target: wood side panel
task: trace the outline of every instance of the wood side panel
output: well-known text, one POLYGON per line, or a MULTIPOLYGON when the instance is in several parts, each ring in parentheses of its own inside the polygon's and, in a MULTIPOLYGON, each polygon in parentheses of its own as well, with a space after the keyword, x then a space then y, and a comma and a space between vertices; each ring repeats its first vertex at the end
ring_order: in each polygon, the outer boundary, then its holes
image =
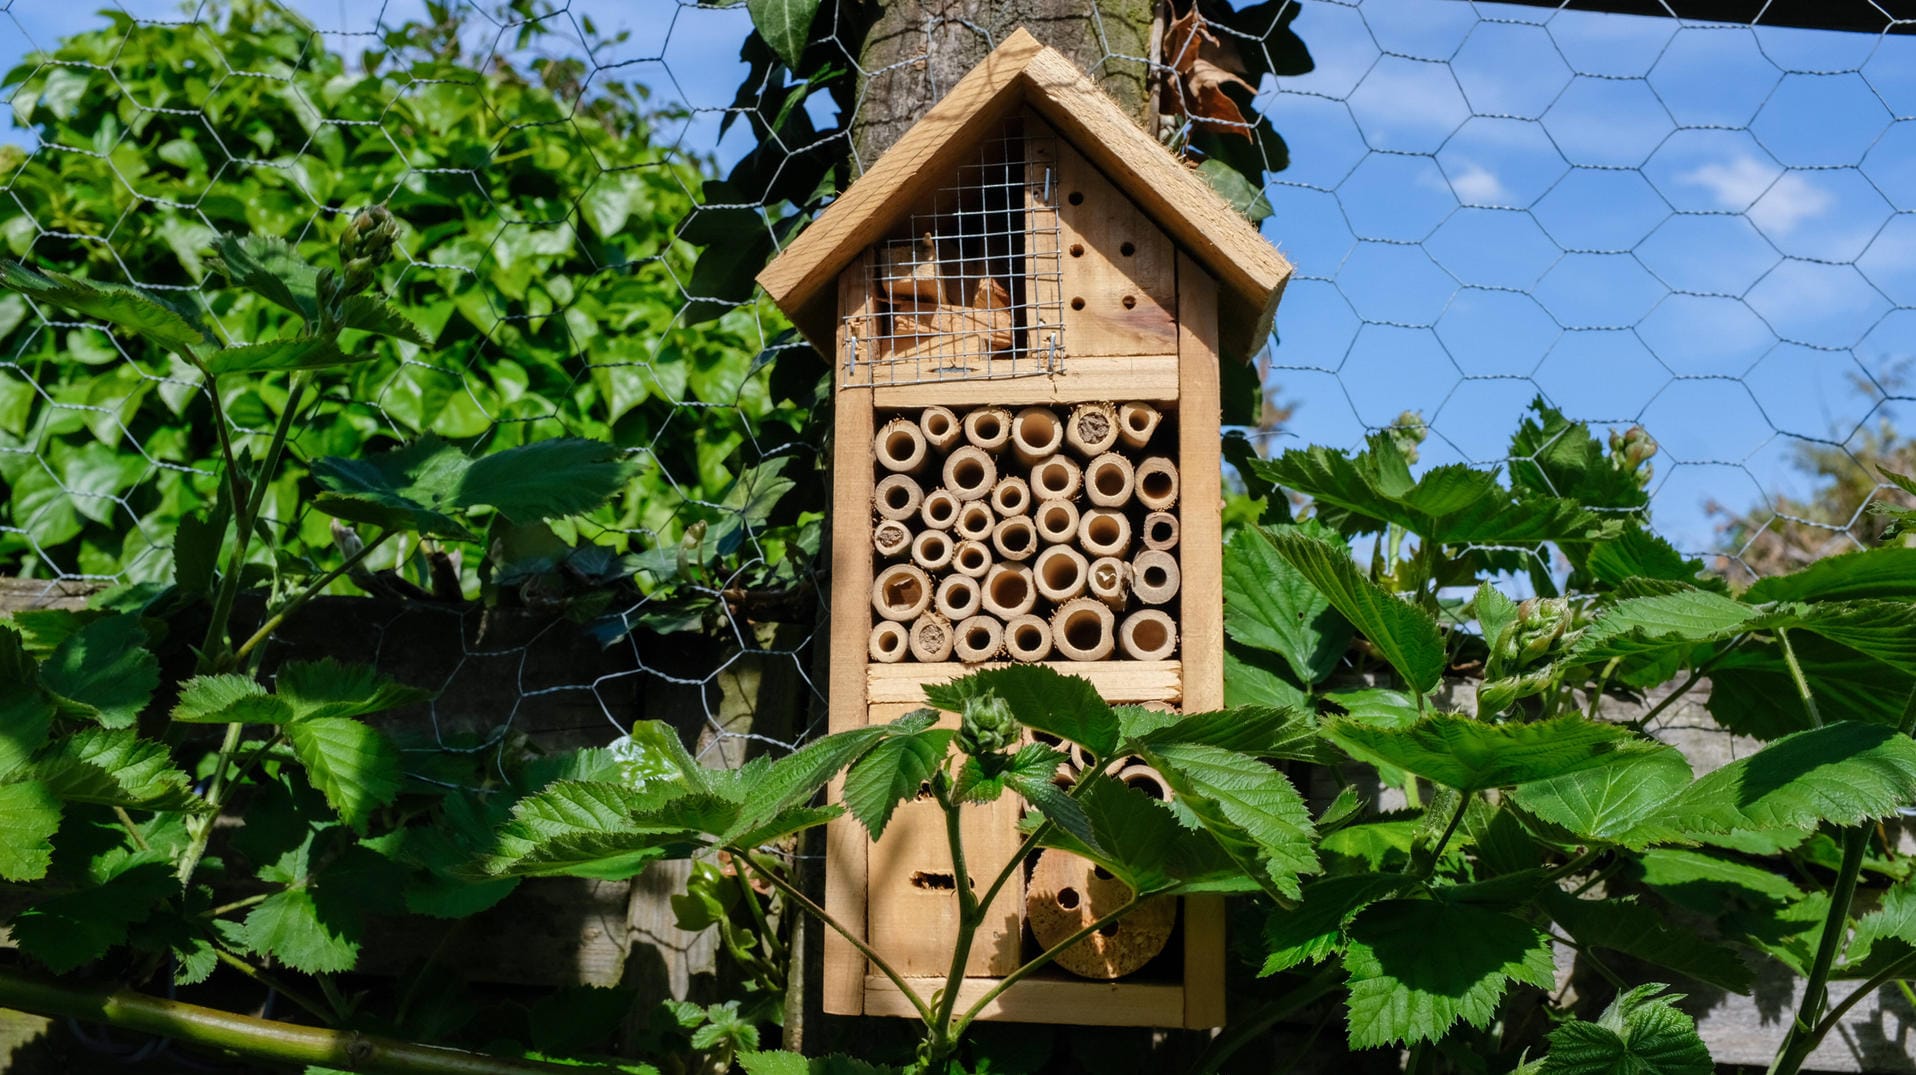
MULTIPOLYGON (((1056 375, 1038 375, 1008 378, 932 381, 917 384, 879 385, 873 390, 875 405, 882 409, 921 407, 936 403, 957 408, 993 404, 1012 406, 1039 404, 1061 405, 1088 400, 1136 400, 1159 403, 1173 403, 1179 392, 1178 359, 1174 353, 1116 357, 1100 357, 1073 362, 1068 341, 1065 371, 1056 375)), ((862 376, 868 382, 871 371, 865 366, 862 376)), ((841 355, 840 375, 844 372, 841 355)))
MULTIPOLYGON (((1010 986, 986 1007, 980 1017, 997 1021, 1050 1023, 1096 1026, 1178 1026, 1182 1017, 1184 989, 1173 983, 1108 982, 1051 977, 1044 972, 1010 986)), ((866 982, 867 1015, 917 1018, 917 1012, 890 981, 875 975, 866 982)), ((968 979, 959 989, 957 1010, 963 1012, 996 984, 989 979, 968 979)), ((942 978, 907 979, 907 983, 922 997, 944 985, 942 978)))
MULTIPOLYGON (((1224 644, 1221 545, 1221 403, 1218 359, 1218 296, 1216 282, 1189 255, 1180 255, 1177 267, 1180 355, 1179 442, 1181 496, 1179 505, 1181 593, 1180 651, 1183 657, 1183 709, 1187 714, 1222 709, 1224 644)), ((1221 896, 1198 896, 1184 899, 1185 950, 1183 1026, 1195 1028, 1221 1025, 1225 1021, 1224 966, 1224 910, 1221 896)))
MULTIPOLYGON (((831 596, 829 631, 828 731, 835 733, 864 726, 867 721, 865 673, 872 622, 870 595, 873 575, 872 512, 874 415, 870 390, 853 388, 835 392, 832 435, 831 596)), ((827 825, 825 909, 835 920, 863 936, 867 917, 866 883, 868 850, 867 833, 849 814, 827 825)), ((837 931, 826 930, 823 953, 823 1011, 834 1014, 863 1014, 866 959, 837 931)), ((859 255, 838 281, 840 317, 869 316, 868 255, 859 255)), ((842 775, 829 786, 830 802, 842 800, 842 775)))
MULTIPOLYGON (((1115 704, 1160 702, 1178 703, 1183 695, 1181 661, 1169 661, 1039 662, 1057 671, 1091 680, 1105 699, 1115 704)), ((873 705, 883 702, 923 704, 923 685, 947 682, 983 668, 1002 667, 1006 662, 971 665, 955 662, 929 663, 874 664, 867 666, 868 696, 873 705)))
POLYGON ((1170 239, 1069 142, 1057 145, 1058 203, 1062 250, 1064 344, 1067 369, 1089 366, 1100 357, 1175 353, 1178 345, 1176 271, 1177 253, 1170 239))

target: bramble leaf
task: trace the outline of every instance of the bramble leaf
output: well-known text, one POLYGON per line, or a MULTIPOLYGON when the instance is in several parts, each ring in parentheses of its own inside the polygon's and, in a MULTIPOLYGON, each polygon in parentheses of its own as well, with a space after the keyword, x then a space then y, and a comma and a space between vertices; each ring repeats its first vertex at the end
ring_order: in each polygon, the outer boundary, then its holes
POLYGON ((1079 744, 1100 759, 1110 759, 1118 741, 1118 720, 1092 683, 1080 677, 1065 675, 1042 665, 1023 664, 979 671, 945 684, 926 684, 925 693, 928 704, 961 714, 968 699, 994 692, 1008 704, 1014 717, 1024 726, 1079 744))
POLYGON ((1743 830, 1812 828, 1823 821, 1844 826, 1892 815, 1916 798, 1916 742, 1894 728, 1850 722, 1840 722, 1777 739, 1758 752, 1704 775, 1654 816, 1653 821, 1669 824, 1686 833, 1727 833, 1743 830))
POLYGON ((1545 821, 1556 824, 1582 839, 1617 844, 1635 849, 1676 837, 1674 832, 1647 820, 1690 784, 1693 771, 1680 753, 1666 745, 1632 742, 1605 765, 1517 785, 1511 796, 1518 806, 1545 821))
POLYGON ((91 718, 108 728, 129 727, 135 722, 159 684, 159 665, 146 647, 147 639, 137 615, 117 614, 94 619, 64 639, 40 667, 40 680, 62 711, 91 718))
POLYGON ((1314 831, 1306 804, 1288 778, 1270 765, 1246 755, 1200 743, 1165 743, 1142 750, 1146 761, 1158 769, 1177 796, 1177 804, 1190 812, 1233 858, 1274 894, 1295 899, 1299 894, 1299 876, 1318 872, 1319 864, 1312 845, 1314 831))
POLYGON ((61 800, 137 809, 204 812, 207 802, 192 792, 188 774, 174 767, 170 750, 162 743, 138 738, 131 729, 117 730, 83 727, 55 741, 32 763, 36 780, 61 800))
POLYGON ((45 785, 34 781, 0 784, 0 879, 15 882, 30 882, 44 877, 50 863, 52 851, 51 839, 59 827, 61 816, 60 802, 45 785))
POLYGON ((1693 1019, 1676 1007, 1680 994, 1661 995, 1668 986, 1651 982, 1619 995, 1595 1022, 1575 1020, 1562 1024, 1550 1034, 1551 1046, 1541 1068, 1542 1075, 1710 1075, 1716 1069, 1708 1048, 1698 1036, 1693 1019))
POLYGON ((350 356, 342 352, 333 337, 308 337, 270 340, 218 349, 205 357, 201 365, 210 373, 218 375, 226 374, 324 369, 367 361, 376 357, 376 352, 364 351, 350 356))
POLYGON ((340 717, 314 717, 297 720, 285 727, 292 747, 314 788, 320 791, 346 825, 363 834, 374 810, 393 801, 400 788, 400 759, 396 748, 383 733, 355 719, 340 717))
POLYGON ((1267 917, 1263 937, 1268 954, 1258 976, 1269 976, 1306 962, 1317 962, 1342 949, 1346 925, 1360 911, 1374 902, 1393 896, 1410 882, 1398 874, 1363 873, 1317 879, 1305 883, 1296 909, 1276 908, 1267 917))
POLYGON ((275 236, 252 233, 241 235, 222 233, 216 242, 213 254, 206 259, 208 267, 226 278, 231 284, 248 290, 310 321, 317 316, 317 269, 303 258, 291 244, 275 236))
POLYGON ((1419 694, 1431 691, 1440 680, 1446 652, 1435 619, 1382 589, 1359 571, 1343 544, 1322 540, 1293 527, 1259 531, 1293 567, 1378 649, 1410 687, 1419 694))
POLYGON ((1689 978, 1741 994, 1749 991, 1755 975, 1733 950, 1710 942, 1693 930, 1671 923, 1664 912, 1629 899, 1612 897, 1599 900, 1581 900, 1555 889, 1545 890, 1544 905, 1554 920, 1581 946, 1608 949, 1673 970, 1689 978))
POLYGON ((138 335, 167 350, 190 356, 211 342, 206 334, 179 312, 149 292, 126 286, 78 278, 54 271, 34 269, 23 264, 0 262, 0 287, 16 291, 35 301, 102 321, 123 332, 138 335))
POLYGON ((1433 713, 1409 728, 1398 730, 1365 725, 1345 717, 1325 723, 1324 736, 1363 761, 1397 767, 1465 792, 1529 783, 1617 762, 1625 744, 1635 739, 1627 729, 1574 716, 1526 724, 1493 725, 1459 714, 1433 713))
POLYGON ((1370 904, 1350 922, 1345 966, 1349 973, 1349 1042, 1354 1049, 1439 1039, 1458 1021, 1474 1027, 1485 1027, 1496 1013, 1497 1003, 1512 981, 1549 989, 1555 982, 1549 937, 1521 919, 1466 904, 1427 900, 1393 899, 1370 904))
POLYGON ((1853 599, 1916 599, 1916 548, 1899 545, 1888 545, 1819 559, 1796 571, 1758 579, 1744 595, 1750 602, 1848 600, 1853 599))
POLYGON ((1268 543, 1247 530, 1239 530, 1227 545, 1224 558, 1225 631, 1237 642, 1283 656, 1301 683, 1314 684, 1328 676, 1343 656, 1351 635, 1350 625, 1332 610, 1329 601, 1268 543))
POLYGON ((1851 963, 1859 964, 1868 959, 1875 944, 1885 940, 1897 940, 1916 948, 1916 882, 1906 881, 1887 890, 1878 907, 1858 920, 1845 958, 1851 963))
POLYGON ((888 736, 875 745, 847 771, 843 789, 844 805, 866 828, 874 841, 880 837, 898 804, 916 796, 924 782, 930 779, 946 755, 953 734, 952 730, 921 727, 917 730, 888 736))
POLYGON ((179 895, 179 883, 170 866, 142 856, 123 860, 100 884, 40 900, 12 920, 8 928, 20 949, 58 974, 65 974, 101 956, 126 941, 129 927, 145 920, 162 901, 179 895))
POLYGON ((288 967, 308 973, 337 973, 349 971, 356 965, 360 948, 358 922, 341 921, 339 916, 323 915, 312 891, 300 884, 272 894, 248 913, 238 934, 250 951, 269 956, 288 967))
POLYGON ((317 661, 289 662, 280 668, 275 679, 276 697, 289 706, 298 720, 365 716, 416 703, 431 698, 431 692, 404 685, 380 675, 372 665, 350 664, 327 658, 317 661))
POLYGON ((280 724, 292 719, 292 711, 285 701, 267 693, 265 688, 249 676, 233 674, 196 676, 183 684, 178 701, 170 716, 173 720, 188 723, 251 723, 280 724))

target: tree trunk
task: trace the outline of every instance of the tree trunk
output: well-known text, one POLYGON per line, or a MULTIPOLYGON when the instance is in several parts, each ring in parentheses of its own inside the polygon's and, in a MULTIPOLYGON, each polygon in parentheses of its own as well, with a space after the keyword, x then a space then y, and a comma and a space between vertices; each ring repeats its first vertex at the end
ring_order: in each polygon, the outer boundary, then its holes
POLYGON ((1155 0, 890 0, 865 37, 859 60, 864 75, 859 90, 859 107, 851 129, 855 168, 861 172, 999 43, 1020 25, 1082 66, 1142 127, 1151 128, 1149 67, 1142 60, 1151 54, 1155 0))

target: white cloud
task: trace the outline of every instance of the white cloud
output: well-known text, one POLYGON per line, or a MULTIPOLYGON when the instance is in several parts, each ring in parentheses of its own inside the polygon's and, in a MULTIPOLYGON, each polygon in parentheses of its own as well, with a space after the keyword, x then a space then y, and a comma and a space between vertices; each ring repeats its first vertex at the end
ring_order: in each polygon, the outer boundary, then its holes
POLYGON ((1754 224, 1772 234, 1787 234, 1803 222, 1824 215, 1836 202, 1831 193, 1800 173, 1785 173, 1748 155, 1740 155, 1728 164, 1714 163, 1703 165, 1680 176, 1681 181, 1707 188, 1724 209, 1746 213, 1754 224))
POLYGON ((1461 171, 1449 177, 1451 186, 1459 200, 1467 204, 1482 205, 1506 205, 1511 203, 1510 192, 1493 172, 1474 163, 1464 162, 1461 171))

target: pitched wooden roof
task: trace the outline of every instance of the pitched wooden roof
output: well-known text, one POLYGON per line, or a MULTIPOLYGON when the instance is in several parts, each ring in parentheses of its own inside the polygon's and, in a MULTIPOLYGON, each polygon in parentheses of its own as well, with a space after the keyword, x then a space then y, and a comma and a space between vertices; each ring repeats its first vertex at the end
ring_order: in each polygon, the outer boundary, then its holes
POLYGON ((884 238, 921 199, 946 182, 1004 120, 1025 105, 1033 109, 1220 282, 1220 344, 1225 355, 1245 359, 1262 345, 1291 266, 1287 260, 1197 174, 1142 130, 1071 61, 1020 27, 916 123, 758 275, 758 281, 813 344, 829 355, 834 349, 836 277, 859 252, 884 238))

